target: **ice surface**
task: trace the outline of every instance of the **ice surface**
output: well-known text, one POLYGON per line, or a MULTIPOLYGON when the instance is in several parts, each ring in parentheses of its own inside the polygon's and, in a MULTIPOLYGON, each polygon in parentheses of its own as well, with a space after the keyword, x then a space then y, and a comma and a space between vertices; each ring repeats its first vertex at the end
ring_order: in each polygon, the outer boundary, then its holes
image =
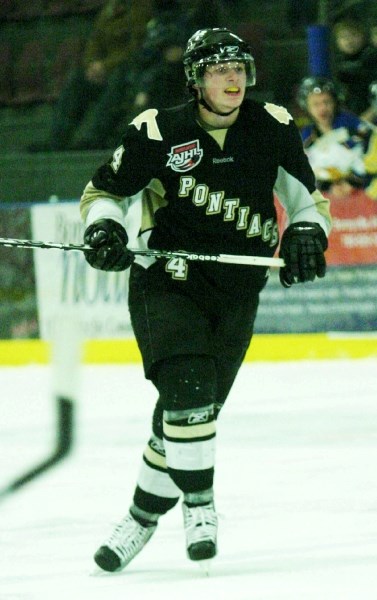
MULTIPOLYGON (((122 574, 100 574, 91 558, 95 550, 126 511, 132 496, 141 454, 149 434, 150 418, 156 395, 152 385, 144 381, 141 366, 83 366, 77 404, 76 442, 73 453, 65 461, 0 504, 0 600, 169 600, 376 600, 377 594, 377 359, 244 364, 218 423, 216 502, 220 516, 218 557, 213 561, 209 577, 186 558, 180 506, 163 518, 153 539, 122 574)), ((0 473, 3 486, 48 454, 54 443, 55 414, 51 388, 51 368, 42 366, 0 368, 1 404, 0 439, 0 473)))

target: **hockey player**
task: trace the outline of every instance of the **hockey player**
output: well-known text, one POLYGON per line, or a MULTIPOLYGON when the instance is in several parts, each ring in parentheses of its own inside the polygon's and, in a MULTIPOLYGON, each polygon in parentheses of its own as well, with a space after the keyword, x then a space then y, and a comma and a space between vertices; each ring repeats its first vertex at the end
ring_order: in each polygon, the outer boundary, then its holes
POLYGON ((334 84, 330 79, 322 77, 308 77, 303 79, 299 87, 297 97, 298 104, 309 116, 311 123, 303 128, 301 132, 304 148, 316 178, 317 187, 322 191, 332 191, 343 182, 349 194, 354 186, 360 188, 366 186, 369 180, 367 176, 363 159, 363 155, 368 145, 371 129, 369 125, 354 114, 344 109, 341 105, 341 97, 334 84))
POLYGON ((370 97, 370 105, 369 116, 373 129, 368 148, 364 158, 364 162, 367 173, 371 176, 371 180, 366 190, 367 195, 374 200, 377 200, 377 81, 373 81, 369 87, 370 97))
POLYGON ((95 561, 103 570, 114 571, 124 568, 138 553, 155 532, 160 517, 175 506, 181 496, 188 557, 195 562, 211 558, 217 553, 217 522, 213 486, 215 462, 216 420, 231 388, 251 340, 260 294, 267 281, 267 268, 202 262, 187 263, 182 257, 165 260, 135 256, 127 247, 128 237, 124 227, 125 214, 131 202, 142 202, 139 248, 180 249, 203 253, 227 253, 267 256, 275 254, 279 239, 274 200, 274 190, 286 209, 290 222, 282 237, 280 253, 287 265, 280 271, 281 282, 286 287, 325 276, 326 264, 324 255, 330 223, 328 202, 315 188, 314 177, 303 150, 299 133, 286 108, 245 99, 246 88, 255 84, 255 68, 249 45, 226 28, 198 30, 189 40, 184 56, 186 78, 194 99, 181 106, 159 111, 150 109, 136 117, 127 128, 121 143, 109 161, 98 169, 82 195, 81 210, 86 226, 84 241, 93 248, 85 253, 87 261, 96 269, 119 271, 130 267, 129 307, 133 329, 142 355, 145 375, 157 388, 159 396, 152 419, 152 432, 144 453, 140 473, 129 512, 95 554, 95 561))

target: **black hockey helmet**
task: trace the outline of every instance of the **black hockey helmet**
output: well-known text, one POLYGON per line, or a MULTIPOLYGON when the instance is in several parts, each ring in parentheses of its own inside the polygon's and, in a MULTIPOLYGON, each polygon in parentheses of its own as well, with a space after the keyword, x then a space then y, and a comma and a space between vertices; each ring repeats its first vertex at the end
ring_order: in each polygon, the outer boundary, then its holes
POLYGON ((299 86, 297 94, 297 101, 299 105, 303 110, 307 111, 307 100, 309 95, 313 93, 317 94, 324 93, 329 93, 334 100, 337 108, 340 100, 340 95, 331 79, 325 77, 315 76, 307 77, 302 80, 299 86))
POLYGON ((377 109, 377 81, 373 81, 369 86, 369 92, 370 102, 374 109, 377 109))
POLYGON ((200 85, 207 65, 212 64, 237 61, 245 64, 247 80, 245 85, 250 86, 255 85, 256 77, 254 60, 249 45, 238 36, 226 28, 209 28, 199 30, 189 39, 187 45, 183 58, 183 62, 188 86, 196 84, 200 85))

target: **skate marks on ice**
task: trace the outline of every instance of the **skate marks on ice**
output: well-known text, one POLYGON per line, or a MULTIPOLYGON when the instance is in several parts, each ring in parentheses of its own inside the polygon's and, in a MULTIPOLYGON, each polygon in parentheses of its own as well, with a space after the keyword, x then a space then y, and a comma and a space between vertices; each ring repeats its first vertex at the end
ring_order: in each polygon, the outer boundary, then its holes
MULTIPOLYGON (((151 597, 161 600, 173 594, 183 600, 208 600, 209 596, 224 600, 376 600, 377 534, 377 485, 375 475, 377 460, 377 360, 327 361, 244 365, 218 424, 216 506, 219 513, 219 554, 211 563, 209 576, 186 558, 182 517, 179 505, 161 521, 154 537, 123 573, 95 575, 92 555, 114 525, 127 511, 139 465, 140 456, 149 433, 149 420, 155 397, 154 388, 144 381, 139 367, 84 366, 81 400, 76 412, 78 424, 76 448, 69 459, 1 504, 0 600, 72 600, 118 600, 151 597)), ((0 370, 0 382, 3 393, 0 432, 0 472, 3 483, 37 461, 51 445, 54 428, 53 406, 49 401, 49 372, 47 367, 21 367, 0 370)))

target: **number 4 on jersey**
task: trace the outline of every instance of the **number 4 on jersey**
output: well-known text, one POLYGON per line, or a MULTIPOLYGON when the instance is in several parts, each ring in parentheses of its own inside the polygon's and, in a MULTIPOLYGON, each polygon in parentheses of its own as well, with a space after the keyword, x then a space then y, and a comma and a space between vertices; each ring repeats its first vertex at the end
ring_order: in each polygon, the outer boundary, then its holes
POLYGON ((188 267, 186 259, 180 257, 170 258, 165 267, 166 272, 172 273, 172 278, 178 280, 187 280, 188 267))
POLYGON ((122 158, 123 152, 124 154, 125 149, 123 146, 119 146, 114 152, 113 154, 113 158, 111 164, 111 166, 114 172, 117 173, 121 164, 122 158))

